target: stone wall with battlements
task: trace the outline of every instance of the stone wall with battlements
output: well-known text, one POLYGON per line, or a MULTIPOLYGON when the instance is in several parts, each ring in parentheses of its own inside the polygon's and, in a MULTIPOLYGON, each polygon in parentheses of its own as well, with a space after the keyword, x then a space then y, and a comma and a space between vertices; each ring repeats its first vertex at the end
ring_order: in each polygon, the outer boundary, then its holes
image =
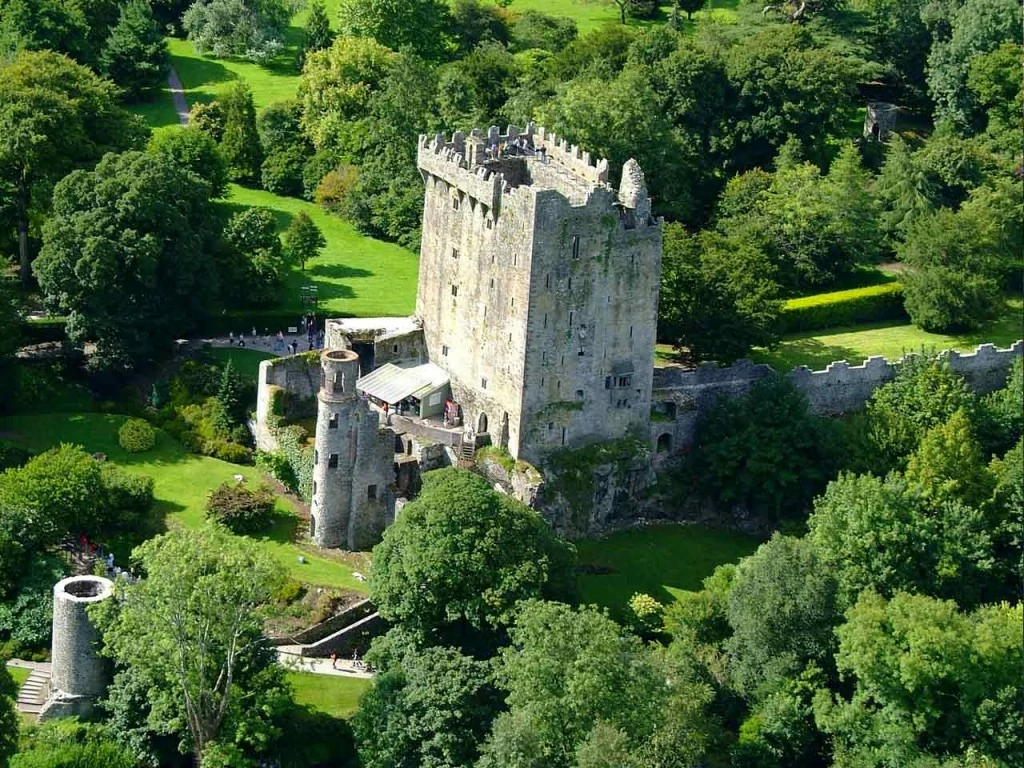
MULTIPOLYGON (((780 375, 770 366, 742 360, 732 366, 720 367, 713 363, 706 363, 693 370, 657 368, 654 375, 650 432, 652 448, 663 453, 684 450, 692 443, 697 417, 722 397, 740 395, 761 378, 780 375)), ((883 357, 873 356, 860 365, 853 366, 839 360, 816 372, 802 366, 785 375, 808 397, 811 410, 821 415, 837 416, 862 410, 875 390, 895 377, 896 365, 883 357)), ((952 369, 963 376, 974 391, 985 394, 1004 386, 1013 361, 1024 353, 1024 341, 1017 341, 1007 349, 998 349, 992 344, 982 344, 972 353, 949 351, 942 353, 952 369)))

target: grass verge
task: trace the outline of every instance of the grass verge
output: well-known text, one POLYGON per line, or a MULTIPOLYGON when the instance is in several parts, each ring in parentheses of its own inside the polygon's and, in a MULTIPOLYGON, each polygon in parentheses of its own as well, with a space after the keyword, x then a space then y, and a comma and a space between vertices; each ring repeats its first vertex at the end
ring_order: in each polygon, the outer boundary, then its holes
POLYGON ((737 561, 755 550, 760 540, 746 534, 713 529, 697 525, 658 524, 616 532, 601 539, 589 539, 576 542, 579 563, 583 566, 611 569, 609 573, 583 573, 579 576, 582 603, 591 603, 614 610, 623 609, 632 595, 638 592, 647 593, 664 604, 672 603, 680 591, 699 590, 702 582, 718 565, 737 561))
POLYGON ((359 700, 370 686, 370 680, 365 679, 289 671, 286 678, 293 688, 295 703, 308 706, 337 718, 349 718, 358 708, 359 700))
POLYGON ((7 666, 6 669, 13 679, 16 685, 20 690, 20 686, 27 680, 31 673, 30 669, 22 667, 11 666, 7 666))
POLYGON ((209 354, 218 364, 226 365, 229 360, 235 369, 247 380, 253 381, 257 378, 260 364, 263 360, 277 358, 275 354, 252 349, 215 347, 209 350, 209 354))
MULTIPOLYGON (((113 462, 127 470, 150 476, 154 479, 155 510, 168 526, 178 525, 193 529, 205 525, 204 507, 208 494, 223 482, 233 482, 234 475, 243 475, 253 486, 263 481, 256 469, 188 453, 166 433, 157 429, 157 444, 152 450, 139 454, 129 454, 118 445, 117 430, 127 417, 118 415, 90 413, 16 415, 0 421, 0 430, 6 438, 30 450, 38 452, 63 443, 79 444, 90 452, 102 452, 113 462)), ((309 584, 345 588, 364 593, 366 588, 352 576, 353 565, 305 550, 294 542, 299 520, 290 500, 279 498, 276 506, 277 518, 271 530, 263 535, 250 537, 266 554, 282 564, 295 579, 309 584)), ((127 551, 114 551, 121 562, 127 562, 127 551)))

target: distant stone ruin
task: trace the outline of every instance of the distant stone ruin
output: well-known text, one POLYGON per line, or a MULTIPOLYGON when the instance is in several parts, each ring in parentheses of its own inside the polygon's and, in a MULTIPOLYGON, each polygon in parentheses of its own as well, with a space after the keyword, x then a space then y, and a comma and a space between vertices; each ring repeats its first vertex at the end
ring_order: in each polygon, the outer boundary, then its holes
POLYGON ((879 101, 868 102, 866 109, 866 115, 863 130, 864 139, 872 139, 876 141, 887 141, 895 131, 897 118, 899 113, 899 107, 891 103, 879 101))

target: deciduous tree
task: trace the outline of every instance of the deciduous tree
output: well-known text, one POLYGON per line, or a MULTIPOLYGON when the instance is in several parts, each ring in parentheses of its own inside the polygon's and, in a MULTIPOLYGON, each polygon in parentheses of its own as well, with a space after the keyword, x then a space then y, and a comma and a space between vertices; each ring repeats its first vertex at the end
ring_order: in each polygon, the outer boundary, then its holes
POLYGON ((326 246, 326 241, 321 231, 305 212, 300 211, 292 219, 283 236, 285 253, 289 260, 299 263, 304 271, 307 262, 319 255, 320 250, 326 246))
POLYGON ((554 533, 544 519, 510 497, 495 492, 481 477, 465 470, 447 469, 426 475, 421 495, 406 507, 375 548, 369 591, 382 616, 417 636, 421 643, 457 645, 470 649, 493 649, 503 630, 511 623, 518 601, 536 597, 561 597, 571 593, 573 548, 554 533))
POLYGON ((182 15, 182 25, 198 51, 218 57, 238 56, 260 62, 266 62, 273 58, 283 47, 284 32, 288 25, 293 8, 291 0, 195 0, 182 15))
POLYGON ((216 198, 223 197, 227 191, 228 177, 227 163, 216 142, 210 135, 197 127, 191 125, 179 130, 158 132, 153 135, 147 148, 150 153, 164 158, 208 185, 210 196, 216 198))
POLYGON ((269 208, 255 207, 246 209, 232 216, 224 230, 224 240, 234 252, 243 271, 241 275, 235 275, 233 279, 245 281, 243 285, 233 285, 230 290, 240 297, 244 302, 257 305, 273 302, 277 297, 286 268, 281 241, 276 232, 276 221, 272 212, 269 208))
POLYGON ((0 180, 15 202, 21 281, 27 285, 31 276, 30 228, 36 213, 48 210, 53 185, 71 170, 92 166, 104 153, 142 146, 148 132, 143 123, 117 106, 117 92, 115 87, 64 56, 47 52, 34 53, 26 52, 0 66, 0 180))
POLYGON ((288 701, 283 674, 262 633, 262 612, 283 579, 282 570, 247 541, 213 528, 196 531, 168 533, 142 544, 132 554, 146 576, 133 585, 120 584, 124 599, 105 607, 110 612, 100 618, 106 651, 119 667, 136 670, 150 685, 151 724, 176 732, 201 763, 208 751, 265 754, 277 736, 274 722, 288 701))
POLYGON ((47 304, 55 311, 68 314, 68 337, 77 342, 94 341, 97 346, 97 363, 129 366, 158 356, 169 349, 172 341, 195 327, 216 295, 218 274, 211 264, 219 227, 209 196, 209 187, 166 158, 137 152, 106 156, 93 171, 76 171, 60 182, 54 193, 54 215, 44 228, 44 246, 35 267, 47 304))
POLYGON ((394 51, 407 46, 424 58, 433 59, 440 58, 444 50, 445 32, 449 27, 449 12, 446 4, 437 0, 342 0, 338 9, 341 34, 372 38, 382 45, 394 51))

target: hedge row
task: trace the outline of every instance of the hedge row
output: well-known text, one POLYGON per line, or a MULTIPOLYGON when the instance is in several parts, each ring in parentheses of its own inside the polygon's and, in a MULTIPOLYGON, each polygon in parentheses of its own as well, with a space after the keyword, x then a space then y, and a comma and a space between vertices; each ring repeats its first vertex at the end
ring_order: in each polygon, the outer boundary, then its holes
POLYGON ((793 299, 786 302, 778 321, 779 333, 784 334, 813 331, 844 326, 883 321, 905 321, 909 319, 903 307, 902 287, 897 281, 884 284, 793 299))

